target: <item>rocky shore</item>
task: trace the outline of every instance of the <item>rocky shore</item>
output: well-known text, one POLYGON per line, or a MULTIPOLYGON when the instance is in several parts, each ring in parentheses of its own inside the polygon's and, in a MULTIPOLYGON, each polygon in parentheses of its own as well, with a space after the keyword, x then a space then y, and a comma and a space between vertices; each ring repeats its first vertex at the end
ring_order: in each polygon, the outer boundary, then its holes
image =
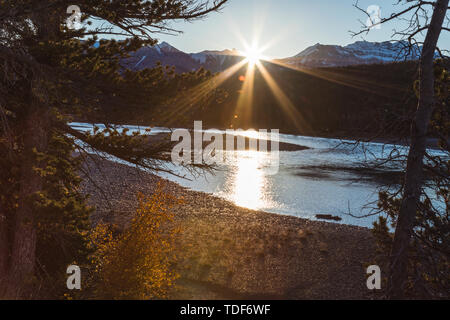
MULTIPOLYGON (((374 259, 374 242, 370 229, 333 223, 315 221, 245 209, 208 194, 189 190, 167 180, 163 180, 165 191, 184 199, 182 204, 173 208, 176 219, 183 230, 180 241, 184 247, 177 268, 181 276, 177 288, 172 294, 173 299, 363 299, 378 298, 366 288, 366 266, 377 263, 374 259)), ((153 192, 160 178, 132 167, 94 158, 85 162, 83 171, 88 173, 91 178, 85 178, 82 186, 83 192, 90 194, 90 204, 96 209, 91 218, 94 224, 100 220, 124 226, 136 210, 138 192, 149 194, 153 192)))

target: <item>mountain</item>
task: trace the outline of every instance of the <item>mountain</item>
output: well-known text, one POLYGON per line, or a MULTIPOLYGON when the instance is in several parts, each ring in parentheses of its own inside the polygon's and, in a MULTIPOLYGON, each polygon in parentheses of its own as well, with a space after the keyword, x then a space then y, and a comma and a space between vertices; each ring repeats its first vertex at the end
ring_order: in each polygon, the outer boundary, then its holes
POLYGON ((179 73, 193 71, 202 67, 213 72, 220 72, 233 65, 243 58, 238 55, 237 50, 209 51, 204 51, 197 53, 193 53, 189 54, 177 49, 166 42, 163 42, 154 46, 150 46, 144 47, 131 54, 131 57, 124 60, 121 64, 125 67, 132 70, 142 70, 142 69, 155 67, 159 61, 164 66, 175 66, 175 71, 179 73))
MULTIPOLYGON (((337 67, 355 65, 385 63, 404 60, 414 60, 418 59, 421 48, 416 47, 406 55, 406 42, 376 42, 358 41, 346 46, 317 44, 306 49, 295 56, 278 60, 285 64, 297 67, 337 67)), ((132 70, 140 70, 153 67, 159 62, 164 66, 174 66, 177 73, 193 71, 202 67, 213 72, 221 72, 237 63, 243 59, 235 49, 219 51, 215 50, 208 50, 196 53, 186 53, 172 46, 165 41, 152 47, 144 47, 131 54, 131 57, 127 59, 123 62, 123 66, 132 70)))
POLYGON ((419 58, 421 48, 417 47, 413 48, 412 53, 405 50, 406 46, 406 42, 376 42, 359 41, 346 46, 317 44, 306 49, 293 57, 279 60, 286 64, 295 66, 314 67, 330 67, 381 63, 385 63, 404 60, 415 60, 419 58))
POLYGON ((224 70, 232 66, 244 58, 234 49, 233 50, 213 51, 204 51, 197 53, 189 54, 192 58, 202 65, 202 67, 213 72, 219 72, 224 70))
POLYGON ((127 68, 133 70, 141 70, 147 68, 151 68, 156 66, 157 62, 161 62, 162 66, 174 66, 177 73, 178 72, 188 72, 200 68, 201 64, 197 61, 193 59, 190 55, 183 52, 172 46, 166 42, 163 42, 154 46, 150 46, 144 47, 131 54, 131 57, 122 62, 122 65, 127 68))

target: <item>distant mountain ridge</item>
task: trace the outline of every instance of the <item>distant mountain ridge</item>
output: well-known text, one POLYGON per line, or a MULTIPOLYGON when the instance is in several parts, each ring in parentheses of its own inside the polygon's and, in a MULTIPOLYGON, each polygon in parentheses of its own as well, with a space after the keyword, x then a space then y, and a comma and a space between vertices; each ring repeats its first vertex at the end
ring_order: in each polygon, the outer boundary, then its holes
POLYGON ((210 51, 204 51, 197 53, 188 54, 172 46, 166 42, 163 42, 154 46, 147 46, 140 49, 135 52, 131 53, 131 57, 126 59, 122 63, 123 66, 131 70, 142 70, 142 69, 155 67, 159 61, 164 66, 174 66, 176 71, 180 73, 196 70, 202 67, 213 72, 220 72, 231 66, 242 59, 236 50, 210 51))
POLYGON ((208 50, 197 53, 190 54, 191 57, 199 63, 200 63, 202 67, 213 72, 219 72, 224 70, 230 67, 238 62, 244 58, 238 54, 240 53, 234 49, 232 50, 225 50, 221 51, 213 50, 208 50))
POLYGON ((415 46, 409 51, 406 42, 390 42, 392 41, 378 42, 358 41, 346 46, 317 44, 306 49, 293 57, 282 59, 279 60, 289 65, 311 67, 330 67, 382 63, 387 63, 405 60, 416 60, 420 57, 421 47, 415 46))
MULTIPOLYGON (((358 41, 346 46, 317 44, 307 48, 295 56, 277 60, 285 64, 297 67, 330 67, 394 62, 404 60, 415 60, 419 58, 421 49, 420 47, 414 47, 410 52, 405 51, 406 42, 376 42, 358 41)), ((228 68, 243 59, 235 49, 219 51, 215 50, 207 50, 196 53, 186 53, 172 46, 165 41, 152 47, 144 47, 131 54, 131 57, 127 59, 123 62, 123 66, 132 70, 140 70, 156 66, 158 60, 164 66, 174 66, 177 72, 187 72, 196 70, 202 67, 213 72, 219 72, 228 68)))
POLYGON ((141 70, 147 68, 151 68, 156 66, 158 61, 159 62, 164 65, 174 66, 177 72, 187 72, 200 68, 199 64, 187 54, 177 49, 166 42, 163 42, 154 46, 147 46, 140 49, 135 52, 131 53, 131 57, 126 59, 122 63, 123 66, 131 70, 141 70))

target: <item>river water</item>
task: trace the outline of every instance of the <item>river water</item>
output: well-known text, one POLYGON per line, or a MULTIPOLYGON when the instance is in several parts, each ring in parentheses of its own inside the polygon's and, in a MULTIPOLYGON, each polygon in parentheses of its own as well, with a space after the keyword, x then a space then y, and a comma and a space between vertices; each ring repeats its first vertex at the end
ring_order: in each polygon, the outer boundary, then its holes
MULTIPOLYGON (((200 174, 193 174, 183 168, 169 164, 169 168, 186 179, 160 173, 161 176, 193 190, 210 193, 233 202, 238 206, 280 214, 290 215, 303 218, 314 219, 316 214, 329 214, 341 217, 340 223, 370 227, 377 216, 361 218, 353 217, 370 214, 374 210, 380 189, 387 185, 395 186, 401 176, 401 163, 383 165, 375 170, 367 169, 367 164, 377 158, 385 157, 389 154, 407 154, 408 148, 403 146, 397 146, 378 143, 367 143, 356 145, 351 141, 346 141, 324 138, 280 134, 280 141, 310 148, 302 151, 279 152, 279 167, 276 174, 267 168, 267 160, 272 156, 270 152, 244 151, 223 151, 227 160, 212 173, 200 174)), ((81 123, 71 123, 73 128, 83 131, 92 130, 92 125, 81 123)), ((146 127, 122 126, 134 131, 145 132, 146 127)), ((162 128, 152 128, 151 134, 171 131, 162 128)))

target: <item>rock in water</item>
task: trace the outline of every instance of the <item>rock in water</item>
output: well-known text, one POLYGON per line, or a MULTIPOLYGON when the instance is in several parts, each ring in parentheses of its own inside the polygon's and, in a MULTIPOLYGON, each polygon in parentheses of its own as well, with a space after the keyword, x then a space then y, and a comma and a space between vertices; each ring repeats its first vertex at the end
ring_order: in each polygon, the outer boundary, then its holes
POLYGON ((342 219, 341 217, 325 214, 317 214, 316 217, 317 219, 328 220, 341 221, 342 219))

